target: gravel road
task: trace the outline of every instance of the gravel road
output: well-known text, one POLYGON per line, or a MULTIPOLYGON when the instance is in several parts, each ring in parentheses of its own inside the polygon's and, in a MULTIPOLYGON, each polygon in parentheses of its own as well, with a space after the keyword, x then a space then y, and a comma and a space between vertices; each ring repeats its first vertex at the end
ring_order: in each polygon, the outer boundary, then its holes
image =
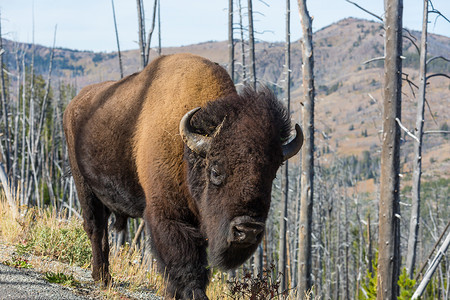
POLYGON ((73 293, 69 288, 55 284, 51 284, 44 279, 42 274, 26 269, 17 269, 0 263, 0 299, 24 299, 35 300, 39 299, 46 300, 56 300, 65 299, 69 300, 90 299, 73 293))

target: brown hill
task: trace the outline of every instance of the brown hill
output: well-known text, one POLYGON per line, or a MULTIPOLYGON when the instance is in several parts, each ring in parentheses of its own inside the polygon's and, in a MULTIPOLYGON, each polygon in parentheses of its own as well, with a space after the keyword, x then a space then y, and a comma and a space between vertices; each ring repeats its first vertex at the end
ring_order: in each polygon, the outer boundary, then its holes
MULTIPOLYGON (((316 101, 317 155, 321 157, 320 162, 325 163, 334 157, 354 155, 360 157, 367 150, 372 157, 377 157, 380 149, 380 141, 383 75, 382 62, 362 63, 384 54, 382 24, 359 19, 348 18, 317 31, 314 35, 314 48, 316 91, 316 101)), ((117 53, 98 53, 65 49, 56 49, 54 63, 53 74, 57 79, 73 83, 80 89, 84 86, 95 82, 119 79, 119 71, 117 53)), ((257 75, 259 82, 271 86, 282 97, 284 54, 284 43, 256 43, 257 75)), ((425 132, 448 128, 450 88, 449 81, 441 76, 431 79, 427 89, 428 108, 426 112, 425 132)), ((450 147, 447 137, 437 134, 426 134, 425 139, 424 156, 423 160, 425 176, 450 176, 450 147)), ((228 51, 227 42, 206 42, 194 45, 162 49, 163 54, 188 52, 207 57, 225 66, 228 60, 228 51)), ((300 44, 297 40, 291 45, 292 97, 294 119, 299 120, 299 108, 302 97, 301 84, 301 53, 300 44)), ((402 112, 402 123, 410 129, 414 128, 417 89, 404 80, 402 112)), ((413 83, 418 84, 418 53, 410 41, 405 38, 403 71, 413 83)), ((24 49, 26 53, 26 62, 30 62, 31 44, 18 44, 4 39, 5 47, 7 51, 5 55, 8 69, 13 72, 16 70, 15 54, 18 49, 24 49)), ((437 35, 429 35, 428 47, 430 56, 450 54, 450 38, 437 35)), ((36 44, 35 51, 35 67, 38 73, 47 73, 50 49, 36 44)), ((139 66, 139 54, 136 50, 122 52, 125 75, 138 71, 139 66)), ((403 172, 409 173, 413 140, 405 134, 402 148, 403 172)), ((430 73, 442 72, 450 75, 450 64, 437 60, 429 68, 430 73)), ((240 43, 236 48, 237 72, 237 82, 241 84, 243 71, 241 61, 240 43)), ((409 38, 419 43, 420 33, 414 31, 409 33, 409 38)), ((156 54, 152 51, 151 58, 155 58, 156 54)))

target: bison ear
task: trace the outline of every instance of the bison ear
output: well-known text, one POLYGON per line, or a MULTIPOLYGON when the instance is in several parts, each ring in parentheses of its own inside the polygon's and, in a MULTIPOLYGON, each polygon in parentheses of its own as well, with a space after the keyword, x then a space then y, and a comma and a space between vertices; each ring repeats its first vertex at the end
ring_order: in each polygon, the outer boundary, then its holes
POLYGON ((180 122, 179 129, 180 134, 183 141, 188 147, 189 149, 203 157, 205 157, 210 148, 211 144, 211 137, 205 136, 194 132, 194 131, 190 123, 191 119, 195 113, 202 108, 198 107, 186 113, 183 117, 180 122))
POLYGON ((283 157, 283 161, 285 161, 297 154, 301 148, 304 140, 304 137, 301 129, 299 125, 297 123, 295 126, 296 134, 295 138, 290 142, 289 143, 282 146, 283 157))

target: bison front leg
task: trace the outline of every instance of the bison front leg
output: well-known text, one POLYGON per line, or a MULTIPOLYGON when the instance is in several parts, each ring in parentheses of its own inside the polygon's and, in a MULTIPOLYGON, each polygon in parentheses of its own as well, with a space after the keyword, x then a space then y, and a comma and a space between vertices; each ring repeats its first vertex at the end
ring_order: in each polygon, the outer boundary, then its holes
POLYGON ((195 226, 179 221, 158 216, 147 208, 145 216, 150 228, 152 246, 152 250, 157 259, 160 273, 164 274, 167 284, 167 292, 173 297, 177 299, 208 299, 205 292, 209 279, 209 271, 207 267, 206 242, 195 226))

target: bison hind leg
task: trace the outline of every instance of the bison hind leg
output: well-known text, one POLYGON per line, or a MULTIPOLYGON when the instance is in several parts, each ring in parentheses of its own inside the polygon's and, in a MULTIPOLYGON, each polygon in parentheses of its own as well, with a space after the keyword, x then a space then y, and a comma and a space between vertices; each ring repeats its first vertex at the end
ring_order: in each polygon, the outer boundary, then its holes
POLYGON ((104 206, 102 212, 97 212, 98 221, 94 227, 95 229, 91 231, 87 231, 91 242, 93 259, 92 257, 92 276, 95 282, 99 282, 106 287, 112 280, 111 276, 109 272, 109 255, 110 249, 108 237, 108 219, 110 214, 109 210, 104 206))
MULTIPOLYGON (((92 276, 95 282, 100 281, 102 284, 107 285, 111 282, 111 276, 109 272, 109 250, 110 252, 108 237, 108 219, 110 215, 110 211, 95 195, 88 186, 75 180, 79 197, 80 203, 82 207, 83 222, 83 226, 90 240, 92 249, 92 276)), ((74 179, 80 179, 78 178, 74 176, 74 179)))

